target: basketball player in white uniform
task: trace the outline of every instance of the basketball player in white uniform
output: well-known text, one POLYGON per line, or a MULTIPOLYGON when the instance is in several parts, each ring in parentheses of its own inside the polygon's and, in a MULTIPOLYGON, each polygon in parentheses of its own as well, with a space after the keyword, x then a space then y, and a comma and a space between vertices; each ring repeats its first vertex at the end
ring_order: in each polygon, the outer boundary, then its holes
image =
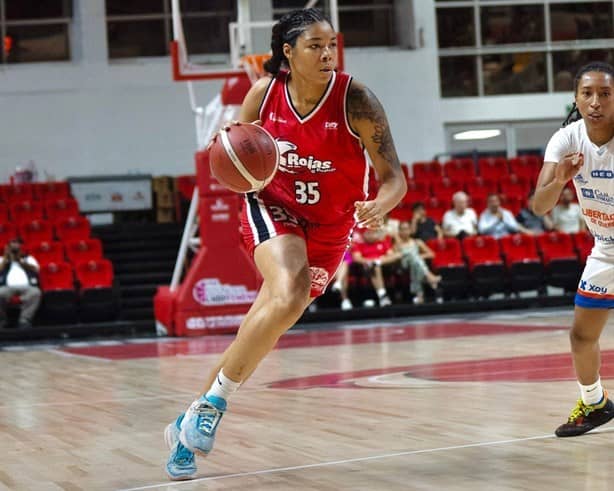
POLYGON ((543 167, 539 177, 533 206, 535 213, 542 215, 552 209, 569 180, 573 181, 586 224, 595 239, 595 245, 586 263, 575 298, 574 322, 570 332, 570 338, 575 370, 580 388, 581 396, 566 423, 558 427, 555 433, 558 437, 578 436, 614 418, 614 405, 601 385, 599 374, 600 362, 599 337, 608 319, 609 309, 614 308, 614 68, 607 63, 593 62, 581 68, 575 78, 575 106, 563 126, 551 139, 546 149, 543 167), (580 119, 572 123, 574 112, 580 119))

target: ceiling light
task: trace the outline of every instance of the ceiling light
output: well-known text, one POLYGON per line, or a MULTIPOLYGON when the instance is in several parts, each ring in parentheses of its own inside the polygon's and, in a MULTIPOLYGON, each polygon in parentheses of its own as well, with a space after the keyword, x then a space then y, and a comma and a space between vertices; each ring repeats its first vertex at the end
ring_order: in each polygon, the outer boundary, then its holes
POLYGON ((501 130, 497 129, 488 129, 484 130, 472 130, 460 132, 453 135, 454 140, 479 140, 493 138, 501 135, 501 130))

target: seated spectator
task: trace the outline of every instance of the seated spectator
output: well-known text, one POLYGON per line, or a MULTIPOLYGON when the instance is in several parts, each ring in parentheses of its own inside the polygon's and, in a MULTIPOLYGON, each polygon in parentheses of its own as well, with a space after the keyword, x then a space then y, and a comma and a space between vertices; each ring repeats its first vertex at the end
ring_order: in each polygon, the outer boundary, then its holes
POLYGON ((541 216, 536 215, 533 211, 532 205, 533 201, 534 193, 532 190, 527 199, 527 205, 523 208, 520 211, 516 217, 517 222, 524 227, 537 234, 552 230, 553 226, 552 220, 548 214, 541 216))
POLYGON ((435 238, 443 238, 443 233, 441 227, 431 218, 427 216, 425 207, 422 202, 415 202, 412 207, 411 235, 417 239, 425 241, 435 238))
POLYGON ((559 202, 552 211, 552 218, 554 229, 560 232, 571 233, 575 233, 586 230, 586 227, 579 204, 573 202, 574 198, 574 192, 569 188, 565 188, 562 193, 559 202))
POLYGON ((506 235, 519 232, 528 234, 532 234, 532 232, 518 223, 510 211, 501 207, 500 197, 494 193, 488 196, 487 201, 487 207, 480 216, 478 227, 480 234, 489 235, 496 238, 502 237, 506 235))
POLYGON ((442 220, 443 232, 448 237, 455 237, 461 239, 466 236, 477 234, 477 216, 474 210, 468 207, 469 197, 464 191, 458 191, 452 196, 453 208, 445 213, 442 220))
POLYGON ((402 268, 409 271, 410 277, 410 291, 413 296, 413 302, 421 305, 424 301, 424 290, 423 285, 425 281, 436 291, 442 278, 432 273, 427 265, 425 260, 434 258, 434 252, 420 239, 413 238, 411 235, 412 226, 407 222, 402 222, 399 227, 398 235, 395 239, 394 247, 395 255, 398 259, 402 268))
POLYGON ((382 273, 382 265, 392 263, 397 259, 393 254, 392 242, 390 237, 382 229, 378 230, 366 229, 363 234, 363 241, 354 245, 352 255, 353 262, 362 266, 364 271, 370 278, 379 300, 380 306, 386 306, 391 305, 391 301, 387 294, 382 273))
POLYGON ((0 260, 0 328, 4 328, 6 324, 6 310, 8 302, 13 296, 18 295, 21 301, 21 309, 18 324, 18 328, 28 328, 32 326, 32 320, 40 303, 41 293, 38 280, 39 265, 35 258, 22 252, 22 241, 18 238, 14 238, 6 245, 3 256, 0 260))
POLYGON ((335 274, 331 288, 334 291, 338 291, 341 298, 341 310, 349 310, 353 308, 352 303, 348 296, 348 287, 349 265, 352 261, 352 255, 350 251, 346 251, 343 259, 335 274))

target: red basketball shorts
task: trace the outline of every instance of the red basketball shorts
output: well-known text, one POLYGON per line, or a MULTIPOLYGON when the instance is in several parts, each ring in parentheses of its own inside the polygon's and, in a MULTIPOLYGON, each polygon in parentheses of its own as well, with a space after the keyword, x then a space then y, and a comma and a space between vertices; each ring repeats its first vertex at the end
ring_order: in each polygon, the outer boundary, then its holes
POLYGON ((243 240, 252 258, 257 246, 268 239, 285 234, 296 234, 305 240, 307 248, 307 257, 310 268, 311 278, 311 296, 316 297, 322 294, 334 276, 341 262, 348 247, 353 221, 344 226, 334 225, 321 225, 315 226, 307 224, 281 205, 267 202, 253 193, 247 194, 241 214, 241 225, 243 240))

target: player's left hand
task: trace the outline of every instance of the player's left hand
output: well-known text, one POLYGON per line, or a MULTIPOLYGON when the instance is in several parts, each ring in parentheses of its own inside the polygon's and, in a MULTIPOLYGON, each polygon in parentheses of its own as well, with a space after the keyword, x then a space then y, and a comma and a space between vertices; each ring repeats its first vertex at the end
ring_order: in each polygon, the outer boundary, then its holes
MULTIPOLYGON (((219 131, 229 131, 232 126, 238 126, 244 123, 235 120, 225 122, 221 127, 219 131)), ((220 132, 216 131, 210 140, 205 150, 209 150, 210 148, 216 140, 219 133, 220 132)), ((258 119, 252 122, 251 124, 255 124, 262 127, 262 121, 258 119)))
POLYGON ((384 225, 385 214, 376 200, 371 200, 369 201, 358 201, 354 203, 355 207, 355 217, 359 226, 371 229, 381 229, 384 225))

